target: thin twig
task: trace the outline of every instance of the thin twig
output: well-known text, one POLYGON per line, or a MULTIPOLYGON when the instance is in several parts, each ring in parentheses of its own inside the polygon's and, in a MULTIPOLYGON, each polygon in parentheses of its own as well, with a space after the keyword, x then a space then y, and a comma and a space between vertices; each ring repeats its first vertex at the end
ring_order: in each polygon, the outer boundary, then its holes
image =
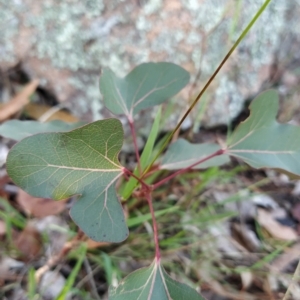
POLYGON ((1 107, 0 114, 0 122, 4 121, 10 117, 14 114, 20 111, 24 106, 30 102, 30 96, 34 93, 37 88, 39 84, 39 80, 32 80, 31 82, 26 85, 20 93, 19 93, 8 102, 3 104, 1 107))
POLYGON ((292 287, 300 277, 300 261, 299 259, 297 267, 292 278, 292 280, 288 287, 284 297, 283 300, 288 300, 289 298, 290 292, 292 287))
POLYGON ((97 291, 97 289, 96 284, 94 279, 93 274, 91 267, 87 258, 85 257, 83 262, 87 272, 88 276, 88 280, 90 284, 92 289, 92 293, 93 297, 97 300, 101 300, 101 299, 97 291))
POLYGON ((136 159, 137 159, 139 175, 143 174, 142 173, 141 165, 140 161, 140 157, 137 143, 137 139, 135 130, 134 121, 133 119, 129 118, 128 119, 130 128, 132 136, 135 151, 136 159))
MULTIPOLYGON (((72 241, 67 243, 66 243, 61 251, 56 255, 52 257, 48 260, 46 264, 39 268, 35 273, 35 279, 37 283, 39 282, 45 273, 51 269, 51 268, 59 263, 74 247, 75 245, 74 241, 72 241)), ((76 244, 78 244, 78 241, 76 241, 76 244)))
POLYGON ((140 178, 137 176, 132 172, 125 168, 123 168, 123 172, 125 176, 128 175, 132 176, 133 177, 141 184, 144 189, 149 191, 151 188, 151 186, 150 186, 146 183, 140 178))
POLYGON ((76 288, 79 289, 81 289, 86 282, 88 282, 90 277, 95 275, 101 268, 102 267, 98 266, 93 269, 91 273, 89 273, 85 276, 76 284, 76 288))
POLYGON ((66 243, 58 254, 50 258, 49 259, 46 263, 46 264, 39 268, 35 273, 35 279, 37 283, 39 282, 44 274, 54 266, 58 264, 70 251, 80 244, 81 241, 84 236, 82 232, 80 231, 79 231, 76 237, 71 241, 66 243))
POLYGON ((205 157, 198 161, 186 168, 180 170, 176 172, 165 178, 153 185, 153 190, 159 187, 167 182, 176 176, 180 174, 182 174, 190 170, 196 166, 216 156, 221 155, 224 153, 224 150, 222 149, 217 150, 217 151, 206 157, 205 157))
POLYGON ((61 110, 65 107, 63 104, 60 104, 55 106, 50 108, 50 109, 40 116, 38 120, 41 122, 45 122, 57 112, 61 110))

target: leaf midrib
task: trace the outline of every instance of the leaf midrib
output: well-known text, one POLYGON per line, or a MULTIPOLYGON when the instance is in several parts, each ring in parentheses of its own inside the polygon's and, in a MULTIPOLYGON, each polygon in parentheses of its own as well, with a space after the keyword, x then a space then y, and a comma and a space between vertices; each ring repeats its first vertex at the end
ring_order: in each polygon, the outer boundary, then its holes
MULTIPOLYGON (((169 162, 165 163, 160 166, 161 169, 172 167, 178 165, 178 164, 187 163, 191 164, 198 161, 199 160, 203 157, 207 156, 205 155, 201 155, 203 156, 200 156, 196 158, 192 158, 184 160, 179 160, 175 162, 169 162)), ((171 158, 170 156, 170 158, 169 161, 171 158)))
MULTIPOLYGON (((242 149, 234 150, 228 149, 227 153, 253 153, 266 154, 270 154, 274 155, 279 154, 294 154, 298 152, 296 151, 292 151, 284 150, 280 151, 260 150, 242 149)), ((300 149, 299 150, 300 152, 300 149)))
POLYGON ((61 169, 76 170, 81 171, 98 172, 120 172, 122 169, 122 167, 117 165, 114 165, 118 168, 114 169, 103 169, 87 168, 71 167, 65 166, 61 166, 57 165, 47 164, 47 167, 53 167, 61 169))
POLYGON ((141 103, 149 96, 151 95, 151 94, 164 89, 175 82, 179 80, 177 79, 174 80, 163 86, 159 87, 157 87, 157 86, 153 88, 147 93, 142 97, 135 102, 130 109, 130 116, 134 115, 133 114, 134 109, 141 103))

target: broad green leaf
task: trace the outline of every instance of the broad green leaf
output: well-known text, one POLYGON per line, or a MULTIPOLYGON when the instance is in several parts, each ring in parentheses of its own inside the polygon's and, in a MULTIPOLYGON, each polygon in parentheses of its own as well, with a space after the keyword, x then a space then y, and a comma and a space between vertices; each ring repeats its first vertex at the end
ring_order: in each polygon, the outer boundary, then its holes
POLYGON ((165 271, 159 262, 154 261, 150 267, 140 269, 132 273, 122 280, 117 287, 111 287, 109 291, 109 300, 130 300, 134 299, 145 300, 180 300, 184 299, 195 300, 204 300, 204 298, 193 289, 186 285, 173 280, 165 271))
POLYGON ((273 90, 269 90, 264 92, 254 99, 250 106, 250 116, 236 128, 232 135, 227 142, 228 147, 225 152, 230 155, 240 158, 253 167, 258 168, 264 168, 264 167, 281 169, 293 174, 300 175, 300 127, 287 124, 279 124, 276 120, 279 104, 278 94, 273 90))
POLYGON ((71 130, 79 127, 85 124, 83 123, 85 122, 68 123, 58 120, 53 121, 44 123, 36 121, 28 121, 10 120, 0 125, 0 136, 18 141, 24 138, 34 134, 46 132, 62 132, 71 130))
POLYGON ((104 69, 103 73, 100 79, 100 89, 103 96, 106 107, 115 114, 125 114, 128 118, 132 119, 134 115, 143 109, 155 106, 162 103, 179 92, 189 81, 189 73, 179 66, 172 63, 162 62, 158 63, 145 63, 140 65, 135 68, 124 78, 118 78, 110 69, 104 69))
MULTIPOLYGON (((210 144, 206 143, 200 144, 192 144, 187 141, 183 139, 178 139, 177 141, 171 144, 163 158, 161 164, 160 169, 176 170, 177 169, 187 168, 198 161, 212 154, 221 148, 216 144, 210 144)), ((229 157, 226 155, 221 155, 210 159, 194 167, 194 169, 202 169, 214 166, 219 166, 229 162, 229 157)))
POLYGON ((88 236, 97 241, 122 242, 128 235, 128 230, 125 223, 123 211, 116 194, 114 185, 117 179, 122 175, 123 169, 118 160, 118 156, 123 140, 123 130, 120 121, 116 119, 109 119, 95 122, 66 133, 46 133, 34 135, 24 139, 13 147, 7 158, 7 170, 9 175, 16 184, 33 196, 51 198, 58 200, 65 199, 76 194, 79 198, 71 209, 70 214, 74 221, 88 236))

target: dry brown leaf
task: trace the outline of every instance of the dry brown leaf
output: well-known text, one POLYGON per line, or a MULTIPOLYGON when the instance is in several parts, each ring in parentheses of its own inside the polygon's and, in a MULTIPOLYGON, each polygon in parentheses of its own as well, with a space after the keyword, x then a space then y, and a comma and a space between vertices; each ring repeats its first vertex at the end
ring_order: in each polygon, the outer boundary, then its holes
MULTIPOLYGON (((34 103, 29 103, 24 107, 24 112, 30 117, 37 120, 39 119, 51 110, 54 108, 52 107, 47 105, 43 105, 34 103)), ((61 120, 63 121, 72 123, 73 122, 78 122, 79 120, 78 118, 67 112, 62 110, 58 110, 49 115, 47 119, 47 121, 57 120, 61 120)))
POLYGON ((231 230, 233 238, 249 251, 254 252, 255 252, 259 249, 261 245, 259 240, 254 232, 250 229, 245 224, 241 223, 233 223, 231 226, 231 230))
POLYGON ((106 242, 97 242, 91 239, 89 239, 85 242, 87 243, 87 248, 90 249, 95 249, 100 247, 104 247, 110 244, 106 242))
POLYGON ((5 236, 6 230, 6 225, 4 221, 0 220, 0 236, 1 238, 4 234, 5 236))
POLYGON ((9 181, 10 183, 10 180, 8 176, 9 175, 5 175, 2 177, 0 177, 0 197, 6 199, 8 199, 9 196, 7 191, 5 190, 5 186, 9 181))
POLYGON ((255 296, 250 294, 251 293, 226 290, 229 289, 213 278, 205 268, 202 268, 198 271, 201 278, 204 281, 208 283, 209 289, 213 291, 220 296, 221 296, 227 299, 238 300, 242 300, 240 299, 247 300, 253 300, 257 299, 255 296))
POLYGON ((6 283, 7 285, 7 280, 10 280, 14 282, 17 282, 19 276, 16 273, 21 270, 24 266, 26 264, 22 263, 24 262, 18 261, 6 255, 2 255, 0 259, 0 287, 1 287, 6 283))
POLYGON ((40 218, 48 216, 53 215, 59 214, 61 212, 65 209, 67 200, 55 201, 51 199, 43 198, 36 198, 28 194, 24 191, 20 189, 19 190, 17 198, 17 201, 22 208, 26 214, 35 216, 36 217, 40 218))
POLYGON ((299 242, 287 248, 286 248, 282 254, 273 260, 270 264, 270 270, 276 274, 280 274, 283 273, 284 268, 285 269, 296 260, 298 260, 300 256, 300 244, 299 242))
POLYGON ((1 106, 0 115, 0 122, 2 122, 6 120, 13 115, 18 112, 29 102, 29 98, 34 92, 38 86, 39 82, 38 80, 34 80, 32 81, 26 85, 23 90, 8 102, 4 104, 1 106))
POLYGON ((271 213, 263 209, 258 209, 257 212, 257 220, 259 224, 263 227, 275 238, 282 240, 290 241, 297 240, 298 237, 296 232, 293 228, 285 226, 276 221, 273 217, 271 213))
POLYGON ((20 259, 24 260, 25 261, 29 261, 37 258, 41 253, 42 247, 43 247, 42 240, 42 239, 39 233, 34 227, 29 224, 28 224, 22 232, 18 234, 16 238, 14 240, 14 244, 17 249, 20 253, 20 259))

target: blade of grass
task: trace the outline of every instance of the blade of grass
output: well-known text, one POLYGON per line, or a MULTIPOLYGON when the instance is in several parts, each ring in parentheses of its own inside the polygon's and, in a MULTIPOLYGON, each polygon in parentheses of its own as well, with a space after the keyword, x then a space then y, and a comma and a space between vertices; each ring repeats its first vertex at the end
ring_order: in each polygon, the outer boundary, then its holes
MULTIPOLYGON (((147 221, 151 220, 151 215, 152 214, 148 213, 141 216, 134 217, 127 220, 127 226, 130 228, 141 224, 147 221)), ((171 213, 177 211, 175 210, 179 210, 179 206, 173 206, 171 207, 166 209, 160 210, 155 212, 155 216, 156 218, 161 216, 167 213, 171 213)))
MULTIPOLYGON (((144 169, 147 165, 148 164, 151 157, 156 139, 159 132, 160 123, 161 119, 161 107, 160 107, 156 115, 155 119, 145 146, 141 156, 140 159, 141 169, 144 170, 144 169)), ((134 177, 131 177, 127 183, 126 184, 122 193, 122 197, 126 200, 130 197, 138 182, 137 181, 134 177)), ((134 173, 134 175, 138 175, 138 170, 139 169, 135 168, 134 173)))
POLYGON ((1 215, 0 216, 2 218, 5 220, 9 218, 11 223, 12 224, 17 227, 21 229, 22 229, 25 227, 26 223, 26 218, 23 217, 15 208, 10 205, 8 201, 2 198, 0 198, 0 207, 2 207, 2 210, 0 210, 1 215))
POLYGON ((284 296, 283 300, 288 300, 289 298, 289 294, 290 296, 291 290, 293 285, 297 285, 298 279, 299 281, 300 269, 300 259, 297 265, 296 269, 292 278, 292 280, 288 287, 284 296))
POLYGON ((100 257, 98 253, 95 254, 89 253, 89 260, 94 263, 98 265, 97 266, 96 268, 100 268, 102 270, 104 269, 107 282, 109 285, 114 283, 115 280, 119 281, 120 280, 121 280, 123 274, 121 270, 118 268, 118 264, 115 265, 115 258, 112 251, 109 255, 103 252, 101 252, 101 256, 100 257), (106 256, 108 261, 106 261, 106 256))
POLYGON ((0 208, 1 206, 0 214, 0 218, 5 222, 6 230, 6 236, 10 244, 12 240, 12 227, 14 226, 20 229, 24 228, 26 224, 26 219, 15 209, 11 206, 9 202, 2 198, 0 198, 0 208))
POLYGON ((260 269, 265 265, 272 261, 273 260, 283 251, 288 247, 292 245, 293 243, 293 241, 289 241, 280 246, 257 262, 249 268, 253 270, 260 269))
POLYGON ((202 102, 199 103, 198 111, 196 113, 196 117, 194 121, 194 124, 192 128, 192 133, 197 133, 199 130, 201 123, 202 120, 208 107, 209 102, 210 98, 205 94, 204 93, 202 102))
POLYGON ((27 295, 29 300, 35 300, 36 298, 36 292, 37 288, 35 278, 35 269, 32 267, 31 267, 28 272, 27 278, 28 284, 27 282, 28 288, 28 290, 27 295))
POLYGON ((164 238, 164 239, 160 241, 160 246, 163 247, 168 247, 168 250, 174 248, 172 249, 181 247, 184 242, 186 242, 185 231, 183 230, 181 230, 174 235, 168 238, 164 238))
POLYGON ((159 132, 161 119, 161 106, 158 110, 154 120, 153 125, 150 132, 149 136, 146 143, 145 147, 141 156, 141 164, 144 169, 150 160, 152 152, 153 150, 156 139, 159 132))
POLYGON ((86 255, 86 251, 87 249, 85 244, 81 244, 81 245, 77 251, 79 257, 76 263, 76 264, 68 278, 64 287, 61 292, 56 299, 57 300, 62 300, 66 299, 67 295, 72 288, 74 284, 76 278, 78 274, 83 263, 84 259, 86 255))
POLYGON ((114 271, 114 268, 112 262, 111 257, 106 254, 107 253, 102 252, 101 255, 103 262, 103 268, 105 272, 105 277, 107 282, 109 286, 112 284, 113 275, 114 271))

